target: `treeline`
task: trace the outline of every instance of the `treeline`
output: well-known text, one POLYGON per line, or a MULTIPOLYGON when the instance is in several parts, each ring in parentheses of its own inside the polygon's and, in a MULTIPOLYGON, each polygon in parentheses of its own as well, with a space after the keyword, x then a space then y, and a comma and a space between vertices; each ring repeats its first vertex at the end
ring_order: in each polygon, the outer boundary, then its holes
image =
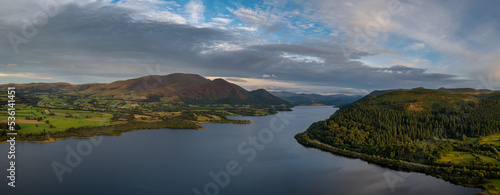
MULTIPOLYGON (((306 133, 300 133, 295 136, 295 138, 298 142, 306 146, 314 147, 328 152, 352 158, 356 158, 385 167, 401 171, 419 172, 434 176, 456 184, 474 187, 480 186, 488 182, 487 178, 500 178, 500 168, 492 166, 483 167, 481 170, 476 167, 464 166, 455 166, 447 164, 439 165, 427 165, 389 158, 374 154, 366 154, 338 148, 311 140, 306 133)), ((493 188, 495 186, 488 186, 493 188)))

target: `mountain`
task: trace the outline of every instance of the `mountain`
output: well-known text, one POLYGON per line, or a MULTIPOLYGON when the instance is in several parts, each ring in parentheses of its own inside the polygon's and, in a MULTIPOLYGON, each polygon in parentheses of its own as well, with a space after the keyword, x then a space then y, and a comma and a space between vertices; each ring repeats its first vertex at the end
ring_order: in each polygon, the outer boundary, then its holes
POLYGON ((254 95, 254 96, 268 104, 273 105, 291 105, 290 103, 280 98, 275 96, 271 93, 263 89, 259 89, 257 90, 251 91, 250 94, 254 95))
POLYGON ((316 104, 335 105, 340 106, 348 104, 353 102, 361 98, 363 96, 355 95, 346 95, 342 94, 330 95, 308 94, 303 94, 305 93, 299 94, 294 93, 290 92, 282 91, 280 92, 269 92, 272 94, 285 100, 297 105, 304 104, 316 104))
POLYGON ((109 98, 139 101, 159 101, 175 103, 194 104, 237 104, 260 105, 291 105, 287 102, 274 96, 263 89, 250 92, 237 85, 233 84, 222 79, 218 79, 210 80, 196 74, 191 74, 175 73, 161 76, 157 75, 153 75, 137 78, 117 81, 106 84, 100 84, 96 83, 90 84, 73 85, 68 83, 41 83, 19 84, 8 84, 0 85, 0 90, 6 90, 6 88, 12 86, 16 87, 17 95, 21 97, 33 97, 39 94, 64 95, 72 95, 89 97, 94 98, 109 98))

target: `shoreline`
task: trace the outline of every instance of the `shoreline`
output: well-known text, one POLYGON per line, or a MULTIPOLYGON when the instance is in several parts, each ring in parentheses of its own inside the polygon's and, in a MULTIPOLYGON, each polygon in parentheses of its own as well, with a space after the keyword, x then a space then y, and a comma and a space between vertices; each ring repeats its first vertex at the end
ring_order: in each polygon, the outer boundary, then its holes
POLYGON ((437 178, 455 185, 472 188, 476 188, 479 190, 478 194, 500 194, 496 189, 488 188, 487 184, 473 185, 458 183, 447 180, 439 176, 434 175, 430 173, 429 169, 438 169, 443 167, 414 163, 400 160, 390 159, 382 157, 378 157, 374 156, 343 149, 337 148, 309 138, 307 131, 295 135, 294 137, 298 143, 306 147, 314 148, 323 151, 328 152, 334 155, 338 155, 344 157, 352 159, 358 159, 366 162, 372 164, 393 170, 397 171, 410 172, 414 172, 423 174, 437 178))
MULTIPOLYGON (((34 143, 53 143, 59 140, 74 138, 79 139, 86 139, 97 138, 97 136, 121 136, 123 132, 127 132, 143 130, 152 129, 150 128, 137 128, 139 129, 125 130, 127 131, 118 132, 115 135, 111 134, 103 134, 105 133, 99 134, 100 133, 90 136, 83 136, 85 137, 77 136, 72 136, 56 138, 51 137, 47 140, 39 141, 17 141, 15 142, 34 143)), ((182 128, 182 129, 197 130, 201 130, 205 129, 204 127, 200 126, 200 124, 211 123, 218 123, 223 124, 221 123, 232 124, 250 124, 254 122, 250 121, 244 121, 231 120, 227 121, 194 121, 192 122, 198 126, 195 128, 182 128)), ((168 127, 164 127, 166 128, 155 128, 158 129, 179 129, 181 128, 168 127)), ((6 141, 2 140, 1 139, 0 144, 5 143, 9 143, 6 141)), ((267 115, 263 115, 261 116, 265 116, 267 115)))

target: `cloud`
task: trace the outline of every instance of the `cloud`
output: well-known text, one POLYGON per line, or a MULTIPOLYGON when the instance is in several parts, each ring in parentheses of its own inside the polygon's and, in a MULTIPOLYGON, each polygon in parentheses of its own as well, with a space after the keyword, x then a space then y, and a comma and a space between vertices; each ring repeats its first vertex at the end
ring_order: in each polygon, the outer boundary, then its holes
POLYGON ((268 12, 260 9, 255 9, 255 10, 243 7, 234 10, 230 8, 227 9, 238 18, 247 24, 251 27, 259 28, 266 32, 277 32, 285 30, 283 26, 285 25, 281 17, 273 13, 268 12))
POLYGON ((229 18, 223 18, 218 17, 210 19, 212 20, 212 21, 224 24, 228 24, 232 22, 233 20, 229 18))
POLYGON ((230 77, 206 77, 210 79, 222 78, 226 80, 230 81, 235 84, 239 85, 249 90, 264 89, 274 91, 286 91, 298 93, 306 93, 329 94, 335 94, 339 93, 348 94, 366 94, 370 92, 362 89, 357 89, 340 87, 330 86, 312 85, 305 83, 289 81, 279 81, 267 79, 257 78, 252 78, 230 77))
POLYGON ((414 43, 410 45, 406 47, 405 46, 405 50, 420 50, 424 48, 425 48, 426 44, 425 46, 425 43, 414 43))
MULTIPOLYGON (((187 19, 183 16, 174 12, 179 8, 179 5, 175 2, 170 1, 154 0, 137 1, 131 0, 121 0, 116 3, 117 6, 129 10, 129 15, 133 18, 137 20, 148 20, 164 22, 171 22, 181 24, 187 24, 187 19)), ((96 4, 101 4, 99 3, 93 3, 96 4)))
POLYGON ((52 79, 54 78, 48 77, 40 76, 36 74, 32 73, 16 73, 10 74, 0 73, 0 77, 15 78, 32 79, 53 80, 52 79))
MULTIPOLYGON (((313 93, 315 86, 320 92, 331 93, 343 92, 354 93, 364 93, 373 89, 428 87, 436 87, 467 84, 468 80, 461 79, 457 74, 437 72, 423 66, 424 62, 415 62, 410 60, 390 61, 384 66, 376 67, 364 62, 365 58, 383 54, 354 48, 347 57, 342 49, 349 45, 343 40, 347 34, 340 32, 372 19, 364 14, 372 10, 387 9, 375 3, 356 1, 352 5, 348 2, 304 1, 302 9, 281 10, 281 5, 273 5, 268 9, 258 8, 252 9, 240 6, 229 11, 234 17, 218 15, 211 19, 205 19, 207 8, 199 1, 191 1, 183 6, 173 3, 156 0, 147 1, 119 1, 116 5, 103 2, 68 3, 61 5, 59 14, 50 19, 47 25, 38 29, 38 34, 25 44, 21 44, 19 53, 15 56, 7 39, 0 39, 0 63, 26 64, 27 61, 38 62, 30 64, 30 71, 44 73, 55 80, 81 83, 90 80, 98 82, 130 78, 152 74, 147 67, 158 65, 163 72, 153 74, 167 74, 176 72, 195 73, 202 75, 213 75, 231 79, 241 82, 243 78, 249 87, 265 86, 271 89, 284 89, 290 87, 297 90, 304 86, 313 93), (300 41, 292 41, 286 32, 299 32, 301 28, 319 29, 324 27, 338 30, 324 33, 336 35, 334 41, 329 37, 300 36, 300 41), (296 22, 294 17, 303 17, 306 21, 296 22), (277 36, 272 32, 286 33, 283 37, 277 36), (254 80, 250 78, 258 78, 266 80, 254 80)), ((0 37, 10 32, 20 33, 23 23, 3 23, 0 27, 0 37)), ((0 21, 13 20, 22 17, 6 8, 0 8, 0 21)), ((385 26, 382 32, 388 33, 401 26, 404 22, 395 19, 393 24, 385 26)), ((434 48, 434 44, 428 44, 429 40, 416 42, 434 48)), ((19 10, 25 3, 15 3, 19 10)), ((21 74, 18 72, 6 72, 3 74, 21 74)), ((492 58, 487 61, 495 62, 496 58, 492 58)), ((34 13, 39 8, 33 7, 34 13)), ((407 31, 398 30, 401 34, 407 31)))
POLYGON ((273 74, 271 75, 265 74, 261 76, 264 78, 279 78, 273 74))
POLYGON ((4 65, 0 64, 0 68, 9 68, 17 66, 17 64, 12 64, 4 65))
POLYGON ((292 61, 298 62, 311 63, 325 63, 325 60, 321 58, 313 56, 297 55, 293 54, 289 54, 285 52, 280 56, 286 59, 288 59, 292 61))
POLYGON ((205 7, 201 1, 199 0, 191 0, 190 2, 185 5, 185 9, 189 17, 189 22, 192 24, 196 25, 204 21, 205 19, 204 15, 205 7))

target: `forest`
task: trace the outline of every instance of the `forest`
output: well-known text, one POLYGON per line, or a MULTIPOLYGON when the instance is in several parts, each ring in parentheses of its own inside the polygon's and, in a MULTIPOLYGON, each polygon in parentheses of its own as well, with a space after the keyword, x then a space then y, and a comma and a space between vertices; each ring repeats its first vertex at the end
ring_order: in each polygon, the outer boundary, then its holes
POLYGON ((295 136, 302 144, 321 148, 337 153, 344 151, 345 155, 362 159, 379 164, 410 165, 414 168, 418 165, 416 171, 432 175, 454 183, 469 186, 481 186, 492 191, 497 190, 487 179, 500 179, 500 162, 498 158, 500 147, 500 142, 497 135, 500 131, 500 105, 499 92, 491 91, 479 91, 475 93, 447 90, 420 89, 377 91, 354 103, 340 109, 328 119, 314 123, 303 133, 295 136))

